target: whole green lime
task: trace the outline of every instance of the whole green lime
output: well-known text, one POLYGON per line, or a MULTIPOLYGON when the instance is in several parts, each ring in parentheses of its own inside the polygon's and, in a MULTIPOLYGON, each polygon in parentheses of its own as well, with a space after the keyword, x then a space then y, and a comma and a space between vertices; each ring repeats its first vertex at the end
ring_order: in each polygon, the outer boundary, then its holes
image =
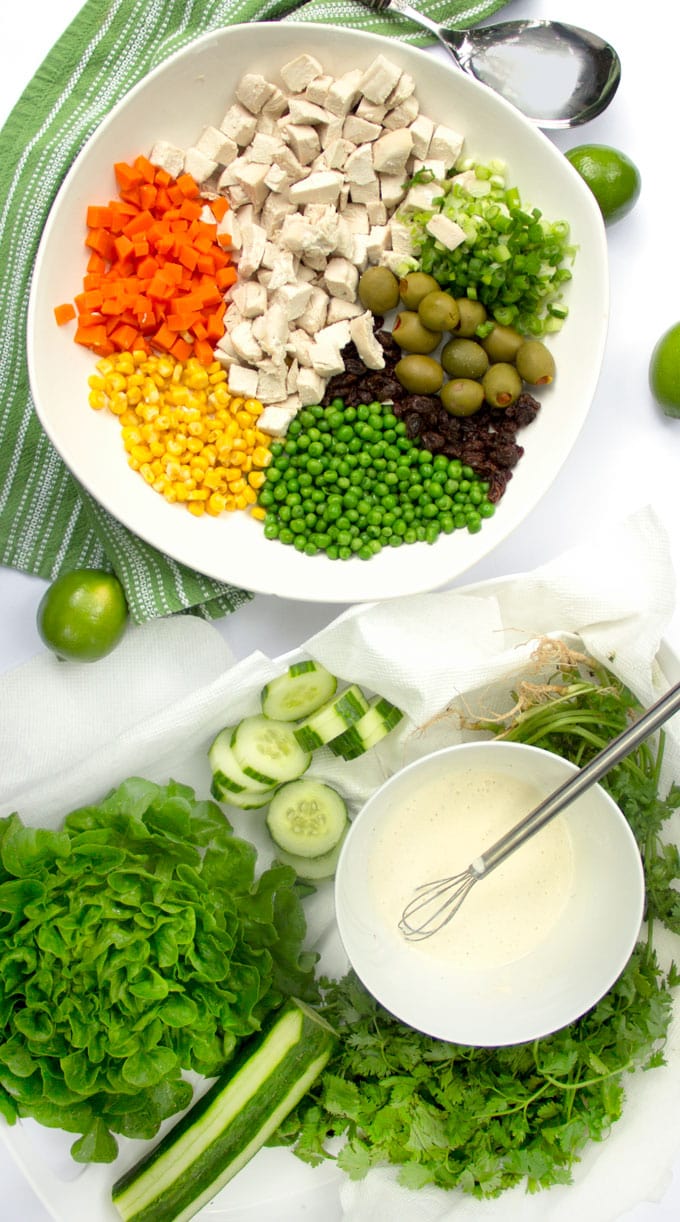
POLYGON ((680 418, 680 323, 676 323, 661 336, 652 353, 649 369, 649 380, 652 393, 666 415, 680 418))
POLYGON ((37 612, 37 629, 44 644, 62 660, 89 662, 98 660, 112 651, 122 638, 128 619, 128 608, 123 589, 117 578, 109 572, 95 569, 80 569, 63 574, 50 585, 41 599, 37 612))
POLYGON ((625 216, 633 207, 641 191, 641 177, 636 165, 621 151, 606 145, 584 144, 567 151, 565 155, 589 187, 596 199, 606 223, 611 224, 625 216))

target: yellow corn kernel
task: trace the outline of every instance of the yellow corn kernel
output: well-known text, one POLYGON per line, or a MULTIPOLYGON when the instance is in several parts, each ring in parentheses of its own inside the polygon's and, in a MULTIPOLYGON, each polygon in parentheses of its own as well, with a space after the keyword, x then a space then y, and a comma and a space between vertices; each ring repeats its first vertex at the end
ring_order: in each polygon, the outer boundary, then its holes
POLYGON ((226 507, 226 497, 216 492, 213 492, 206 503, 206 511, 211 515, 216 516, 224 511, 226 507))
POLYGON ((262 521, 266 518, 266 510, 262 506, 256 505, 251 508, 251 516, 257 520, 262 521))
POLYGON ((125 390, 126 386, 126 380, 124 376, 117 372, 111 372, 104 380, 106 393, 112 395, 116 393, 125 390))
POLYGON ((214 491, 219 490, 225 482, 223 469, 217 468, 210 468, 204 472, 203 484, 214 491))
POLYGON ((231 396, 226 383, 220 383, 214 387, 210 397, 213 404, 220 408, 228 407, 231 402, 231 396))
POLYGON ((118 416, 122 415, 128 407, 128 404, 126 395, 120 392, 116 392, 108 399, 108 407, 111 412, 118 416))
POLYGON ((256 491, 265 479, 261 469, 269 463, 271 438, 253 426, 264 406, 257 400, 230 395, 227 374, 218 361, 205 368, 194 358, 182 363, 168 354, 158 355, 138 351, 115 354, 96 363, 96 373, 89 378, 89 403, 98 411, 104 406, 121 420, 121 434, 129 466, 170 503, 184 504, 197 517, 207 512, 212 516, 250 507, 261 518, 256 491))
POLYGON ((254 466, 261 468, 266 468, 272 462, 272 456, 270 450, 261 445, 256 445, 252 452, 252 458, 254 466))

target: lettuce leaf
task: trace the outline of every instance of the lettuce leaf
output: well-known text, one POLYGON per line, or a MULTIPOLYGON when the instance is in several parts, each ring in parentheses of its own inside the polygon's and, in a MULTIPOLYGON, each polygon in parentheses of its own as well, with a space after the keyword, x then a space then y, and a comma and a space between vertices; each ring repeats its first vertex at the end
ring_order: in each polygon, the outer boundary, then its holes
POLYGON ((71 1150, 75 1160, 86 1162, 112 1161, 118 1147, 113 1133, 152 1138, 165 1118, 188 1105, 192 1092, 182 1074, 189 1070, 211 1077, 220 1072, 240 1042, 259 1029, 266 1016, 291 994, 316 1000, 315 957, 303 950, 306 927, 293 870, 276 864, 257 877, 255 847, 235 835, 220 806, 174 780, 163 786, 132 776, 97 803, 69 813, 58 831, 26 827, 17 813, 0 821, 0 1111, 10 1121, 23 1115, 79 1135, 71 1150))

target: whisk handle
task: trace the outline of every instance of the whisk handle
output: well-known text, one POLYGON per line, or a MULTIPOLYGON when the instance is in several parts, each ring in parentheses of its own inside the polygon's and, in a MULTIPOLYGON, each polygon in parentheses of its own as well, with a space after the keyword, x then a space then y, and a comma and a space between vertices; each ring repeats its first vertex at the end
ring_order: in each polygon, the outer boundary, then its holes
POLYGON ((521 821, 471 864, 478 877, 482 877, 500 864, 518 847, 542 828, 568 805, 599 780, 675 713, 680 709, 680 682, 672 688, 624 731, 615 738, 586 765, 571 777, 536 807, 521 821))

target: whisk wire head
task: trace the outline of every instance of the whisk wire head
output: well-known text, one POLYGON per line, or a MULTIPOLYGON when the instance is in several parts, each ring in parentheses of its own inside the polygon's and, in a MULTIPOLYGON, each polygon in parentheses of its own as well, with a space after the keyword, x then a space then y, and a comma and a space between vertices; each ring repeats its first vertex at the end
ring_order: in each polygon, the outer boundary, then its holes
POLYGON ((401 933, 410 941, 419 941, 428 938, 442 929, 450 922, 463 903, 479 876, 471 867, 459 874, 422 884, 416 889, 417 893, 404 909, 398 927, 401 933), (417 920, 419 914, 424 912, 428 914, 421 920, 417 920))

